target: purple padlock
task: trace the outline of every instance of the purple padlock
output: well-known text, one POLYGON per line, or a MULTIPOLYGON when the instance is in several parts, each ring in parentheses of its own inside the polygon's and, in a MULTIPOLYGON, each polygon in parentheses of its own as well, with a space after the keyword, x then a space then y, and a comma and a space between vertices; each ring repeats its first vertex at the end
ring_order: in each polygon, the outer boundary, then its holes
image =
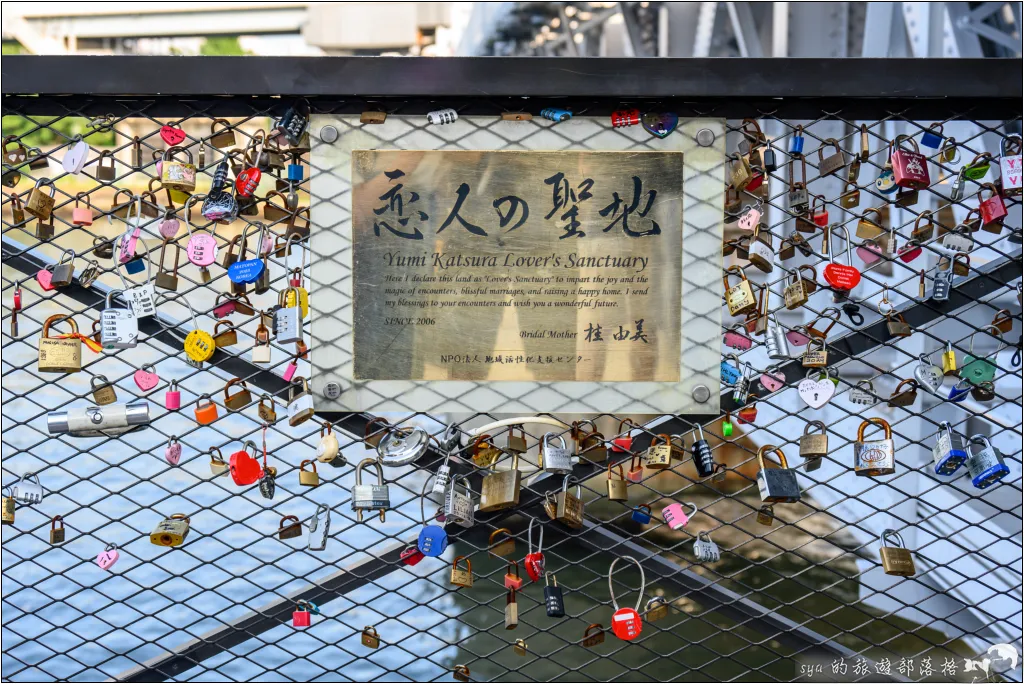
POLYGON ((96 558, 96 562, 100 568, 107 570, 111 568, 116 563, 119 558, 119 553, 115 544, 108 544, 103 552, 100 553, 96 558))
POLYGON ((176 436, 172 435, 165 450, 165 458, 170 465, 177 465, 179 464, 182 452, 182 448, 176 436))
POLYGON ((685 504, 675 503, 668 505, 662 511, 663 519, 673 530, 677 530, 687 525, 691 517, 696 514, 698 509, 696 505, 690 502, 686 502, 685 504), (684 505, 692 507, 691 513, 688 516, 683 509, 684 505))

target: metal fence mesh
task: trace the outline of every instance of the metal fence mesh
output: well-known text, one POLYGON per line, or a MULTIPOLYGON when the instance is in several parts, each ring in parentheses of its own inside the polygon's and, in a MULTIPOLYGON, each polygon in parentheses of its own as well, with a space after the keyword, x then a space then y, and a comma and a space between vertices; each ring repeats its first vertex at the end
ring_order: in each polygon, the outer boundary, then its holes
MULTIPOLYGON (((572 530, 544 515, 543 495, 561 484, 541 473, 524 479, 521 506, 502 513, 478 514, 474 528, 447 527, 452 545, 442 557, 407 566, 400 558, 422 528, 421 491, 447 455, 433 448, 415 464, 385 472, 392 500, 385 523, 370 514, 359 524, 349 508, 355 465, 364 455, 365 415, 331 415, 348 467, 321 466, 319 487, 298 485, 299 462, 315 457, 324 417, 290 428, 284 414, 289 387, 280 377, 294 360, 298 376, 310 377, 310 364, 293 345, 274 345, 269 365, 248 361, 262 310, 270 310, 294 268, 310 271, 300 242, 289 256, 270 256, 271 290, 251 297, 257 313, 229 315, 240 339, 198 369, 187 363, 180 343, 194 324, 179 301, 159 300, 157 318, 143 321, 138 348, 112 354, 83 350, 82 373, 39 374, 36 353, 43 321, 55 313, 71 313, 87 335, 109 289, 123 287, 112 260, 91 255, 95 247, 125 231, 114 193, 142 194, 155 171, 151 152, 165 148, 159 128, 179 125, 194 157, 207 139, 198 192, 204 192, 224 151, 210 146, 210 124, 224 112, 241 150, 281 107, 224 100, 173 119, 151 116, 140 102, 19 98, 4 102, 5 171, 22 174, 4 195, 3 478, 5 487, 34 472, 46 491, 41 503, 17 506, 16 522, 3 527, 4 680, 449 680, 456 665, 466 665, 473 680, 795 679, 804 676, 972 679, 964 661, 993 644, 1021 641, 1021 559, 1020 200, 1008 197, 1006 225, 971 232, 970 273, 958 279, 948 302, 918 298, 921 269, 930 292, 947 231, 967 220, 983 184, 996 178, 1005 126, 970 112, 941 122, 959 157, 945 162, 928 149, 933 183, 912 207, 900 208, 874 186, 897 134, 920 139, 932 122, 911 120, 897 110, 875 121, 848 120, 834 110, 805 122, 758 117, 778 159, 760 206, 776 247, 796 230, 787 181, 804 163, 788 153, 791 136, 803 131, 809 194, 822 197, 829 223, 847 226, 863 281, 852 296, 863 322, 842 311, 825 338, 838 382, 834 398, 820 410, 807 407, 795 388, 804 375, 796 334, 838 304, 820 276, 826 262, 817 225, 803 235, 810 244, 763 273, 734 252, 724 259, 771 292, 766 309, 792 334, 792 360, 770 360, 763 336, 747 335, 751 349, 721 348, 755 370, 749 397, 722 386, 722 415, 700 421, 725 478, 700 480, 689 457, 693 426, 682 416, 590 415, 607 441, 624 435, 620 420, 635 419, 631 452, 608 452, 612 464, 643 456, 657 434, 685 435, 685 457, 629 486, 628 502, 608 501, 604 461, 577 465, 585 503, 584 528, 572 530), (503 630, 506 563, 487 551, 490 533, 507 527, 519 541, 513 558, 523 559, 530 518, 545 528, 544 555, 565 596, 566 618, 546 617, 542 584, 527 582, 519 595, 519 627, 503 630), (91 402, 92 380, 101 374, 115 386, 119 401, 147 398, 154 418, 148 428, 113 439, 49 436, 45 414, 91 402), (899 381, 912 378, 923 354, 937 364, 948 341, 958 357, 993 355, 995 398, 950 403, 922 388, 908 407, 887 405, 899 381), (659 595, 671 604, 666 618, 645 622, 640 639, 581 646, 587 625, 609 626, 608 564, 622 554, 641 560, 648 580, 640 608, 659 595), (1011 473, 995 487, 979 491, 963 473, 948 479, 933 474, 931 448, 942 419, 964 434, 986 434, 1005 457, 1011 473), (800 473, 801 503, 775 505, 773 525, 760 525, 756 451, 777 444, 800 473), (271 501, 210 472, 211 446, 228 456, 251 439, 277 469, 277 493, 271 501), (851 467, 858 425, 872 415, 889 421, 896 449, 897 473, 879 478, 856 478, 851 467), (833 137, 851 160, 860 150, 863 123, 869 152, 860 162, 858 206, 843 208, 845 166, 834 176, 819 176, 817 147, 833 137), (40 240, 34 219, 13 220, 12 192, 23 201, 42 176, 56 181, 55 236, 40 240), (331 508, 326 550, 307 550, 306 537, 277 539, 281 516, 312 517, 321 503, 331 508), (899 530, 916 563, 917 575, 901 579, 882 573, 878 537, 883 528, 899 530), (115 161, 115 180, 98 182, 94 163, 75 176, 60 167, 76 133, 86 134, 90 161, 109 149, 115 161), (814 265, 819 286, 806 304, 790 312, 780 298, 791 267, 814 265), (874 254, 854 235, 867 207, 879 207, 883 235, 895 236, 895 256, 874 254), (819 469, 808 471, 799 457, 799 436, 813 419, 826 423, 829 450, 819 469), (191 533, 180 549, 149 544, 149 531, 174 512, 190 516, 191 533), (34 276, 75 249, 75 283, 46 292, 34 276), (986 176, 968 182, 962 201, 949 199, 959 169, 985 150, 996 158, 986 176), (931 210, 937 225, 914 260, 899 258, 921 211, 931 210), (687 527, 673 531, 662 520, 661 509, 671 502, 693 502, 699 510, 687 527), (911 337, 892 338, 877 308, 884 297, 914 327, 911 337), (236 377, 247 381, 254 403, 234 412, 223 405, 225 383, 236 377), (448 580, 455 555, 470 557, 475 584, 457 590, 448 580), (16 147, 39 147, 49 158, 45 169, 9 163, 16 147), (692 542, 706 531, 722 550, 718 562, 696 562, 692 542), (320 605, 309 629, 294 629, 291 614, 300 598, 320 605), (1000 351, 985 326, 1006 308, 1013 324, 1000 351), (192 414, 203 394, 213 395, 220 419, 200 426, 192 414), (76 226, 71 213, 78 193, 88 193, 93 223, 76 226), (160 384, 146 393, 132 379, 143 364, 153 364, 160 384), (872 406, 850 401, 851 390, 870 380, 877 400, 872 406), (109 571, 94 562, 107 544, 116 544, 121 557, 109 571), (165 411, 163 397, 173 379, 182 393, 181 410, 165 411), (260 396, 277 407, 277 421, 265 425, 256 411, 260 396), (51 518, 63 516, 67 541, 49 544, 51 518), (363 647, 360 635, 369 624, 380 634, 380 649, 363 647), (87 260, 95 259, 100 275, 86 288, 80 281, 87 260), (178 466, 163 459, 172 438, 184 448, 178 466), (654 518, 646 525, 634 519, 633 508, 648 503, 654 518), (130 165, 136 135, 145 153, 141 170, 130 165), (757 378, 777 370, 783 379, 776 390, 757 378), (742 422, 740 410, 753 405, 758 413, 742 422), (526 656, 512 649, 516 638, 526 641, 526 656)), ((440 439, 449 421, 463 433, 452 463, 479 496, 481 474, 468 457, 469 431, 506 414, 461 415, 386 414, 391 425, 423 427, 440 439)), ((198 327, 213 331, 215 304, 230 284, 219 258, 207 283, 186 259, 178 272, 177 297, 191 303, 198 327)), ((182 202, 157 189, 149 199, 182 224, 172 243, 188 241, 182 202)), ((628 565, 614 576, 620 605, 633 605, 640 576, 628 565)), ((306 190, 318 170, 305 154, 303 181, 292 188, 305 208, 326 200, 306 190)), ((735 221, 755 199, 747 194, 727 209, 726 242, 746 235, 735 221)), ((160 263, 159 220, 144 226, 140 251, 160 263)), ((243 217, 215 233, 222 252, 257 216, 243 217)), ((743 123, 729 120, 726 152, 736 153, 743 123)), ((527 424, 530 462, 545 428, 527 424)), ((549 122, 524 122, 525 135, 551 134, 549 122)), ((744 323, 723 308, 723 336, 744 323)), ((265 222, 280 236, 287 234, 287 219, 265 222)), ((418 113, 407 120, 413 132, 428 127, 418 113)), ((257 193, 261 213, 272 179, 257 193)), ((845 262, 845 250, 836 239, 833 257, 845 262)), ((597 117, 578 130, 606 127, 597 117)))

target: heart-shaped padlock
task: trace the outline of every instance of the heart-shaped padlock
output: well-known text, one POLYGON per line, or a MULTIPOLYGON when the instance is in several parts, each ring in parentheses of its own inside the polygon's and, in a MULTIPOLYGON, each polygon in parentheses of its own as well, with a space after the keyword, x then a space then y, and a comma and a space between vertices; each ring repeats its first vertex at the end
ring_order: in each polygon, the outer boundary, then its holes
POLYGON ((770 367, 764 371, 760 377, 760 382, 765 389, 770 392, 775 392, 785 386, 785 376, 783 372, 770 367))
POLYGON ((55 288, 52 283, 53 272, 46 268, 37 271, 35 278, 44 291, 51 291, 55 288))
POLYGON ((175 238, 180 228, 180 223, 176 217, 170 215, 166 215, 157 228, 161 236, 168 240, 175 238))
POLYGON ((119 558, 119 553, 115 544, 108 544, 103 552, 100 553, 96 558, 96 562, 99 567, 103 569, 109 569, 116 563, 119 558))
POLYGON ((882 252, 880 247, 873 241, 867 240, 855 249, 856 253, 860 260, 868 266, 878 261, 882 258, 882 252))
POLYGON ((67 173, 76 174, 80 173, 85 164, 90 147, 84 140, 78 139, 70 148, 63 158, 62 163, 63 168, 67 173))
POLYGON ((917 258, 922 254, 923 250, 919 243, 912 241, 900 248, 897 253, 899 258, 905 263, 911 262, 917 258))
POLYGON ((152 364, 144 364, 142 368, 136 371, 133 376, 136 385, 144 392, 148 392, 157 386, 159 382, 159 378, 157 374, 153 369, 152 364))
POLYGON ((167 125, 163 125, 160 130, 160 137, 168 146, 176 146, 183 142, 186 138, 186 134, 182 129, 167 125))
POLYGON ((914 377, 918 384, 929 391, 937 394, 941 388, 944 376, 944 372, 942 368, 932 364, 926 355, 921 355, 919 358, 921 362, 914 370, 914 377))
POLYGON ((859 284, 861 277, 860 271, 854 267, 843 264, 833 263, 829 263, 824 270, 824 277, 831 287, 838 290, 851 290, 859 284))
POLYGON ((828 403, 836 391, 836 385, 828 378, 817 380, 808 377, 801 381, 798 386, 798 393, 802 400, 811 408, 818 409, 828 403))
POLYGON ((808 334, 799 326, 796 328, 791 329, 786 332, 787 341, 792 345, 799 347, 805 346, 809 343, 810 339, 808 334))
POLYGON ((176 436, 172 435, 165 450, 165 460, 171 465, 177 465, 179 464, 182 452, 182 448, 176 436))
POLYGON ((678 121, 678 114, 668 112, 658 113, 650 112, 642 114, 642 125, 645 130, 651 134, 659 138, 665 138, 677 127, 678 121))
POLYGON ((262 177, 262 172, 257 167, 251 167, 238 174, 235 181, 235 188, 239 195, 243 197, 250 197, 258 186, 262 177))
POLYGON ((737 226, 742 230, 753 231, 757 226, 761 220, 762 214, 758 207, 747 206, 744 214, 740 216, 737 222, 737 226))
POLYGON ((254 455, 256 452, 256 444, 248 440, 243 446, 242 450, 237 451, 231 455, 229 463, 231 475, 234 482, 240 486, 244 486, 252 484, 261 478, 263 472, 263 468, 259 462, 254 456, 249 454, 248 450, 251 446, 254 455))

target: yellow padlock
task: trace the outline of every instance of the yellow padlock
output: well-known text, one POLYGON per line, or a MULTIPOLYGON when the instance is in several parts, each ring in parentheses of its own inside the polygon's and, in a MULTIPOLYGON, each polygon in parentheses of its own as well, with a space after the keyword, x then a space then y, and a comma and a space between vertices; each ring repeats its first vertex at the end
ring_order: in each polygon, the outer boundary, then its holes
POLYGON ((956 376, 958 373, 956 355, 951 342, 947 341, 945 349, 942 355, 942 363, 943 371, 945 376, 956 376))
POLYGON ((189 358, 193 361, 199 363, 206 361, 212 357, 216 349, 216 343, 212 335, 199 328, 196 320, 194 311, 187 299, 182 299, 189 308, 194 328, 187 335, 184 341, 184 349, 189 358))

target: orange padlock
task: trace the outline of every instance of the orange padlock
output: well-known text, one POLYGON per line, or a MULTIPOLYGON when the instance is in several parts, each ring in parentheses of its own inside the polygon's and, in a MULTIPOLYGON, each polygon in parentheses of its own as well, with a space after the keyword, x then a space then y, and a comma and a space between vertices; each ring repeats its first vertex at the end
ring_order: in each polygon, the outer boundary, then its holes
POLYGON ((639 455, 634 455, 631 459, 630 468, 627 472, 627 479, 631 482, 637 483, 642 481, 643 477, 643 464, 639 455))
POLYGON ((217 420, 218 416, 217 407, 209 394, 204 394, 199 397, 194 411, 197 422, 203 425, 208 425, 217 420))
POLYGON ((744 423, 753 424, 757 416, 756 395, 752 394, 748 394, 747 400, 749 403, 738 411, 737 412, 737 418, 739 422, 744 423))

